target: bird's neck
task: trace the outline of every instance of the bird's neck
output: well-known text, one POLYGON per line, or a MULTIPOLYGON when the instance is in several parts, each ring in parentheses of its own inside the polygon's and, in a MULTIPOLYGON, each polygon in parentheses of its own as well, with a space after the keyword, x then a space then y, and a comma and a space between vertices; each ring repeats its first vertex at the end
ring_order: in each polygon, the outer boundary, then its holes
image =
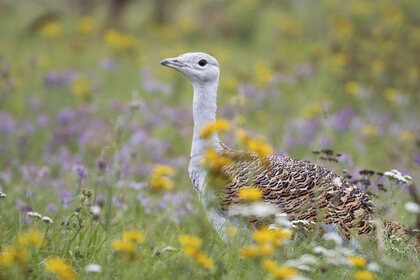
POLYGON ((193 113, 194 127, 192 144, 191 151, 190 155, 192 160, 195 158, 199 158, 209 146, 217 149, 219 144, 219 139, 217 134, 213 134, 213 136, 209 139, 203 139, 201 136, 201 130, 207 125, 216 121, 217 97, 218 81, 212 83, 198 84, 193 84, 194 89, 193 108, 193 113))

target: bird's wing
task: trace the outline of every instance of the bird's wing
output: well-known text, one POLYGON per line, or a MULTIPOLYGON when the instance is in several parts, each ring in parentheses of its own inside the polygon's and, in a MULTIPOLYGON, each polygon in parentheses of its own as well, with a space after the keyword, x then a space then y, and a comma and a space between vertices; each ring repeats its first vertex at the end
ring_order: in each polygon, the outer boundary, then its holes
POLYGON ((223 172, 229 176, 229 180, 219 193, 222 209, 226 212, 232 205, 246 203, 238 197, 238 190, 245 187, 258 187, 262 192, 262 198, 266 202, 279 208, 279 212, 287 213, 290 220, 305 220, 317 222, 323 222, 327 225, 336 224, 339 228, 342 235, 349 239, 352 233, 362 234, 371 231, 370 221, 373 211, 373 205, 368 195, 358 186, 319 166, 307 161, 298 160, 290 157, 272 156, 267 157, 268 163, 263 161, 256 155, 248 151, 238 151, 222 146, 221 154, 232 159, 232 163, 223 168, 223 172))

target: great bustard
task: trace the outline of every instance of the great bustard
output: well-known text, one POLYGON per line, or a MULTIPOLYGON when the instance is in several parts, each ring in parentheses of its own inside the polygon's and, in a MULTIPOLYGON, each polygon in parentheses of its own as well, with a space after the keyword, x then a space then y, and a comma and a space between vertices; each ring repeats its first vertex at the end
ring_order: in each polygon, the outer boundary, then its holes
MULTIPOLYGON (((189 167, 189 174, 193 184, 201 199, 207 212, 208 217, 221 237, 226 240, 226 229, 230 219, 228 213, 229 208, 241 202, 237 194, 238 190, 250 185, 260 189, 262 193, 262 198, 264 202, 276 208, 279 213, 286 213, 290 220, 305 220, 318 223, 327 231, 332 230, 337 231, 344 240, 350 241, 353 234, 364 234, 370 232, 372 228, 370 221, 373 215, 374 208, 371 199, 360 187, 324 168, 309 162, 283 156, 267 156, 268 164, 260 161, 258 156, 249 152, 231 150, 224 145, 216 133, 209 139, 203 139, 200 133, 205 126, 216 121, 217 95, 219 80, 219 65, 217 60, 208 54, 198 52, 182 54, 175 58, 168 58, 161 61, 162 65, 172 68, 178 71, 192 83, 194 91, 193 102, 193 113, 194 127, 189 167), (219 154, 232 159, 231 163, 223 167, 223 171, 230 178, 222 188, 218 189, 208 187, 207 170, 201 165, 204 155, 209 146, 219 154)), ((399 227, 397 223, 390 223, 390 227, 399 227)))

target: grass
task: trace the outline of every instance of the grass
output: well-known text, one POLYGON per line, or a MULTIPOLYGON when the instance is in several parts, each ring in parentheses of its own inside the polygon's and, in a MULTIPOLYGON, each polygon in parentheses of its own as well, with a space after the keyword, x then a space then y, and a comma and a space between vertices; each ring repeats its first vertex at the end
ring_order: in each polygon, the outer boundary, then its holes
MULTIPOLYGON (((130 279, 135 278, 156 279, 235 279, 286 278, 294 273, 310 279, 418 279, 418 254, 399 240, 383 240, 384 244, 362 239, 363 253, 350 251, 331 240, 324 240, 299 231, 285 244, 271 244, 266 256, 243 257, 244 244, 224 244, 212 230, 186 172, 192 131, 191 109, 192 93, 191 85, 177 74, 160 67, 159 60, 189 51, 206 51, 217 57, 221 66, 221 79, 218 116, 231 120, 234 127, 244 127, 252 137, 262 136, 278 152, 285 152, 294 157, 312 160, 340 174, 344 168, 355 178, 361 169, 380 171, 395 169, 411 176, 414 182, 420 181, 419 71, 419 8, 415 1, 383 1, 379 3, 327 1, 315 4, 310 1, 273 1, 263 4, 249 0, 224 3, 165 3, 165 23, 152 18, 152 1, 131 2, 120 21, 109 18, 106 5, 98 4, 91 9, 61 1, 32 4, 26 1, 0 2, 0 191, 7 196, 0 199, 0 279, 130 279), (328 148, 343 154, 338 163, 323 160, 311 152, 328 148), (193 250, 185 249, 178 239, 182 234, 199 237, 203 244, 193 250), (168 167, 164 182, 152 178, 157 165, 168 167), (123 239, 131 231, 144 235, 144 242, 123 239), (53 223, 26 215, 30 211, 51 218, 53 223), (352 265, 350 259, 360 255, 367 265, 352 265), (88 264, 99 264, 101 272, 86 272, 88 264), (203 254, 212 260, 214 265, 205 264, 203 254), (312 262, 305 263, 302 256, 312 258, 312 262)), ((370 191, 376 193, 375 203, 379 211, 378 219, 393 219, 415 228, 419 216, 406 210, 405 204, 417 198, 409 194, 407 185, 374 175, 370 191), (376 189, 382 183, 388 191, 382 192, 376 189)), ((240 146, 233 131, 222 132, 222 137, 230 146, 240 146)))

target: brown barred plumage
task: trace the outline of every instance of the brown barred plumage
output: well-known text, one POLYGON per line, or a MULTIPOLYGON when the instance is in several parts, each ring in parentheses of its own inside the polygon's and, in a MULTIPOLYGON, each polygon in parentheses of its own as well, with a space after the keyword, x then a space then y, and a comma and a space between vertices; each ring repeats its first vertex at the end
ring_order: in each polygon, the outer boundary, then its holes
POLYGON ((317 222, 323 221, 326 225, 337 224, 341 233, 348 241, 353 233, 362 234, 370 232, 372 227, 369 221, 372 217, 374 207, 369 197, 359 186, 355 185, 324 168, 307 161, 303 161, 288 157, 276 156, 268 156, 269 165, 260 161, 257 155, 253 155, 248 152, 234 151, 222 145, 221 155, 232 159, 233 163, 223 168, 222 172, 229 176, 229 182, 225 187, 220 189, 220 195, 222 210, 227 212, 231 205, 243 203, 236 192, 243 187, 251 186, 259 188, 262 192, 264 201, 277 207, 279 212, 286 213, 291 220, 305 220, 317 222))

